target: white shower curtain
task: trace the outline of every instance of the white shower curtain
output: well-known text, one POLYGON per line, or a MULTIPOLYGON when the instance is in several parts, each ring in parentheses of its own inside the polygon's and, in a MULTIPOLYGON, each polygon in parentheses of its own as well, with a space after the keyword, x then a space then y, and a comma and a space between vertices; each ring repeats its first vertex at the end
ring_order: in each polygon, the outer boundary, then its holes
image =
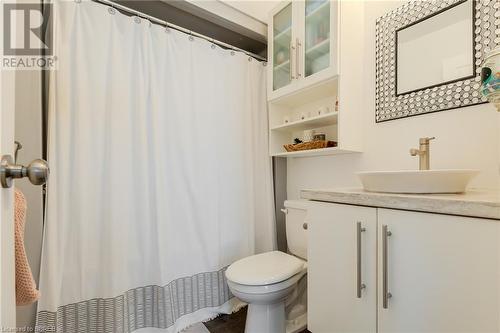
POLYGON ((49 162, 51 166, 40 280, 41 299, 38 306, 37 329, 61 332, 129 332, 149 327, 162 328, 166 332, 176 332, 196 322, 210 319, 219 313, 233 311, 238 304, 228 290, 224 275, 225 266, 242 257, 274 248, 273 198, 270 160, 267 154, 267 125, 264 64, 241 53, 222 49, 204 40, 153 24, 142 18, 125 16, 113 9, 91 1, 57 1, 54 5, 55 50, 58 68, 51 73, 49 112, 49 162))

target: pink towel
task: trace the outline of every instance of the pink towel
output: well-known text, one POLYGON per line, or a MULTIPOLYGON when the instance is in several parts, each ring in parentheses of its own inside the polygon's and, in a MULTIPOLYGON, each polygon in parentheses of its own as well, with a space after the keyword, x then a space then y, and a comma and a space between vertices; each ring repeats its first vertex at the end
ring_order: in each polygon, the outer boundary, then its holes
POLYGON ((25 250, 24 243, 25 219, 27 207, 26 199, 22 192, 16 188, 15 193, 15 255, 16 277, 15 281, 16 285, 16 305, 27 305, 33 303, 39 299, 39 292, 36 288, 36 284, 33 277, 28 261, 25 250))

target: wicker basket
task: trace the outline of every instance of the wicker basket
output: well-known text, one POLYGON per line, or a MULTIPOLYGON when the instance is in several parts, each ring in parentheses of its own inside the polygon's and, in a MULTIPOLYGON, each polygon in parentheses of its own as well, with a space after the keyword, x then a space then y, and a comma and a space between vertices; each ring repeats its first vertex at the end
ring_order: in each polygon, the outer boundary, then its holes
POLYGON ((326 148, 331 147, 335 147, 337 146, 337 142, 331 141, 327 141, 320 140, 316 141, 312 141, 298 144, 290 144, 284 145, 285 150, 288 152, 298 151, 309 150, 326 148))

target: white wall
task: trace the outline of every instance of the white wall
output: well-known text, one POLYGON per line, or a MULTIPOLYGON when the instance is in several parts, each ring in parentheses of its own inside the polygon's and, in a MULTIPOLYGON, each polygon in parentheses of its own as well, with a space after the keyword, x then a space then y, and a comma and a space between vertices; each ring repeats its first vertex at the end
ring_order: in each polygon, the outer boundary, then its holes
MULTIPOLYGON (((288 199, 298 198, 301 189, 308 188, 359 187, 360 185, 354 173, 363 170, 383 170, 414 169, 418 168, 418 158, 409 156, 409 148, 418 147, 418 137, 437 136, 436 140, 431 143, 431 168, 466 168, 481 169, 481 174, 471 182, 471 187, 488 188, 498 188, 500 184, 499 170, 500 142, 499 131, 500 117, 490 104, 440 112, 377 124, 375 122, 375 19, 387 12, 405 3, 398 1, 366 1, 365 52, 364 63, 359 65, 364 67, 365 77, 364 90, 359 92, 359 97, 364 99, 365 105, 363 121, 359 125, 359 130, 364 132, 364 153, 360 154, 288 159, 288 199)), ((349 110, 340 110, 340 112, 349 112, 349 110)))

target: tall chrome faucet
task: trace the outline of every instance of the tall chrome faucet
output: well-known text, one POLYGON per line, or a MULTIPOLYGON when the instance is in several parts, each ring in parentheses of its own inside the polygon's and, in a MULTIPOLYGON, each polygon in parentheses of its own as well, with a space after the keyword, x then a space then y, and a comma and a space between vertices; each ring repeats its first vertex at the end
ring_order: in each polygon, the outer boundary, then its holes
POLYGON ((422 170, 429 170, 430 168, 430 141, 435 139, 435 137, 426 137, 424 138, 420 138, 419 141, 419 149, 412 148, 410 151, 411 156, 419 156, 419 169, 422 170))

